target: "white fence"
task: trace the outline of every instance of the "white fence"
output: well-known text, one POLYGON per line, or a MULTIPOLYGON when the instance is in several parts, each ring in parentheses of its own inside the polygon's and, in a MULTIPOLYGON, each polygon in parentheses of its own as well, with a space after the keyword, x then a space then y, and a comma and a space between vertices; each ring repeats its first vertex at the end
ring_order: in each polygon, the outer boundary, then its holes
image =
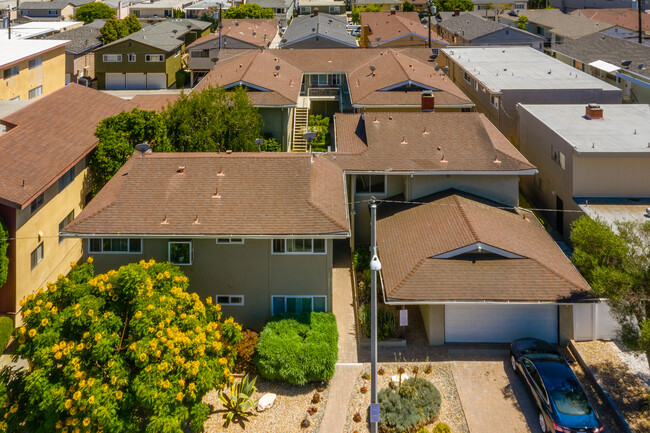
POLYGON ((613 339, 617 338, 617 332, 620 328, 618 323, 611 313, 606 300, 598 303, 574 304, 573 307, 574 341, 586 341, 602 339, 613 339))

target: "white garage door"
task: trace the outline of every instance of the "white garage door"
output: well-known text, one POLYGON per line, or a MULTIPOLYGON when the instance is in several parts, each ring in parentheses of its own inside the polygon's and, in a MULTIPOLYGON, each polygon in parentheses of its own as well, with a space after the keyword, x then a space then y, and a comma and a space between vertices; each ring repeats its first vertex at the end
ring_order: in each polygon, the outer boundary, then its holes
POLYGON ((143 90, 147 88, 147 76, 143 73, 126 73, 126 89, 135 90, 143 90))
POLYGON ((147 73, 147 89, 167 89, 166 82, 166 73, 147 73))
POLYGON ((125 79, 124 74, 120 73, 105 73, 105 86, 107 90, 125 90, 125 79))
POLYGON ((445 342, 511 342, 519 338, 530 337, 539 338, 551 342, 557 342, 558 336, 558 314, 557 306, 541 304, 533 305, 472 305, 445 305, 445 342))

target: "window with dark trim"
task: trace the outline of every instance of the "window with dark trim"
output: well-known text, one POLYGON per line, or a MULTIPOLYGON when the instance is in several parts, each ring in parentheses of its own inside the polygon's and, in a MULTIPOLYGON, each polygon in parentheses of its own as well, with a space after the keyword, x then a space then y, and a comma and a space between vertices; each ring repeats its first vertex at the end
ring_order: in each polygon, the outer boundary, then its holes
MULTIPOLYGON (((59 234, 63 229, 64 227, 71 223, 74 219, 74 210, 72 210, 59 224, 59 234)), ((59 244, 61 244, 65 239, 65 238, 59 235, 59 244)))
POLYGON ((142 240, 138 238, 94 238, 89 240, 89 253, 142 253, 142 240))
POLYGON ((386 175, 358 175, 356 181, 356 193, 365 193, 386 194, 386 175))
POLYGON ((31 253, 31 268, 32 270, 43 260, 44 256, 44 245, 42 241, 31 253))
POLYGON ((63 191, 74 179, 75 177, 75 167, 73 167, 67 172, 58 180, 59 192, 63 191))
POLYGON ((44 193, 41 193, 38 197, 31 202, 31 206, 30 207, 32 215, 34 213, 44 205, 44 193))
POLYGON ((316 239, 292 238, 290 239, 273 239, 273 254, 326 254, 326 239, 316 239))

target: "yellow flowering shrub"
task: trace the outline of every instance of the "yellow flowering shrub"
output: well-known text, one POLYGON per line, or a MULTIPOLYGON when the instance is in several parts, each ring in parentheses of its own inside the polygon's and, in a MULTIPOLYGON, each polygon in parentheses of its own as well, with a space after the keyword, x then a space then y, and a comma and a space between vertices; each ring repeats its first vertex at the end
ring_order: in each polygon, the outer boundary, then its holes
POLYGON ((88 262, 74 267, 68 277, 62 276, 42 290, 22 300, 24 325, 13 332, 20 343, 16 354, 26 359, 32 367, 29 371, 5 369, 0 374, 0 431, 58 432, 67 433, 93 431, 120 432, 162 432, 201 431, 211 408, 201 400, 208 391, 229 384, 235 356, 234 346, 241 340, 241 326, 231 319, 223 321, 216 305, 202 303, 198 296, 187 292, 189 280, 178 268, 166 263, 142 262, 94 276, 92 264, 88 262))

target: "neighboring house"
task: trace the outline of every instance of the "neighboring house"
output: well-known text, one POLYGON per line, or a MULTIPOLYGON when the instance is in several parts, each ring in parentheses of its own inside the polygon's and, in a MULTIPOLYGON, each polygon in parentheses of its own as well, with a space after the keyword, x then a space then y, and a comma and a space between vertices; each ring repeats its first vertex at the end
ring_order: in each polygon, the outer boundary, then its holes
POLYGON ((182 55, 185 51, 185 47, 201 37, 210 33, 210 22, 182 19, 175 19, 154 24, 114 42, 95 50, 95 71, 99 89, 113 90, 134 89, 167 89, 176 82, 176 73, 182 66, 182 55))
POLYGON ((29 40, 12 39, 3 42, 0 51, 0 100, 28 100, 52 93, 65 85, 65 48, 69 41, 29 40))
POLYGON ((437 34, 453 45, 464 46, 516 45, 529 46, 538 50, 543 51, 545 39, 540 36, 491 20, 483 18, 474 14, 450 12, 443 12, 439 14, 442 19, 435 21, 437 34))
MULTIPOLYGON (((580 15, 614 25, 615 26, 603 32, 607 34, 634 42, 638 42, 639 19, 638 15, 638 11, 635 7, 634 9, 583 9, 572 12, 572 15, 580 15)), ((647 12, 642 14, 642 30, 643 28, 642 39, 644 45, 650 46, 650 16, 647 12)))
POLYGON ((95 26, 87 25, 71 30, 55 34, 47 37, 48 40, 67 40, 72 41, 65 47, 65 83, 78 82, 79 78, 86 77, 92 80, 95 76, 94 64, 95 62, 94 50, 102 46, 102 40, 100 30, 95 26))
MULTIPOLYGON (((189 60, 188 64, 193 76, 197 73, 207 73, 216 63, 212 60, 220 58, 220 49, 239 49, 268 48, 278 33, 278 19, 223 19, 221 25, 216 33, 210 34, 197 40, 187 47, 189 54, 189 60)), ((194 77, 191 82, 194 83, 194 77)))
POLYGON ((650 46, 640 44, 604 34, 597 33, 567 42, 555 48, 552 52, 553 56, 566 63, 622 89, 624 102, 650 103, 650 46))
POLYGON ((522 103, 612 103, 621 103, 622 93, 620 89, 563 63, 530 47, 454 47, 442 50, 437 60, 440 65, 448 68, 448 76, 476 104, 477 110, 485 114, 510 141, 516 144, 518 123, 516 105, 522 103))
POLYGON ((300 48, 304 49, 323 48, 346 48, 357 47, 357 42, 355 38, 349 34, 346 27, 347 23, 345 17, 337 16, 326 14, 320 14, 318 10, 314 10, 312 15, 300 15, 293 19, 282 36, 279 48, 300 48))
POLYGON ((79 215, 90 191, 87 176, 88 156, 97 144, 96 127, 102 119, 135 108, 134 104, 116 97, 75 84, 70 84, 9 115, 4 115, 0 121, 8 130, 0 136, 0 210, 0 216, 9 231, 9 271, 7 281, 0 290, 0 312, 15 315, 20 311, 19 301, 61 275, 68 275, 71 262, 77 262, 82 256, 81 241, 67 240, 58 236, 61 229, 79 215))
POLYGON ((474 11, 484 11, 489 9, 512 10, 527 10, 528 2, 524 0, 512 0, 505 2, 501 2, 489 0, 471 0, 474 5, 474 11))
MULTIPOLYGON (((391 10, 400 11, 405 0, 352 0, 351 3, 355 6, 377 5, 381 5, 381 10, 387 12, 391 10)), ((406 0, 414 6, 416 11, 424 11, 426 6, 426 1, 422 0, 406 0)))
MULTIPOLYGON (((38 39, 83 26, 83 22, 71 21, 33 21, 22 24, 11 25, 11 39, 38 39)), ((0 41, 9 39, 9 28, 0 28, 0 41)))
POLYGON ((570 15, 565 14, 557 9, 529 9, 524 11, 520 10, 499 15, 498 21, 505 24, 516 27, 520 16, 525 16, 529 20, 526 23, 526 30, 531 33, 544 37, 552 48, 557 44, 561 44, 566 40, 576 39, 591 34, 606 30, 614 26, 613 25, 588 18, 584 16, 570 15))
POLYGON ((87 3, 93 2, 96 0, 51 0, 49 1, 37 1, 19 2, 18 7, 18 15, 17 22, 22 23, 33 21, 55 21, 72 20, 75 12, 78 7, 87 3))
POLYGON ((263 8, 268 8, 273 10, 275 14, 275 18, 279 20, 279 21, 282 26, 286 26, 293 16, 296 8, 296 0, 250 0, 245 2, 248 3, 257 4, 263 8))
POLYGON ((329 155, 346 173, 352 209, 350 218, 354 245, 368 244, 370 229, 368 205, 371 196, 378 199, 377 243, 381 269, 381 288, 384 301, 397 306, 418 304, 430 344, 458 342, 509 342, 517 338, 531 336, 563 342, 574 337, 574 305, 590 296, 589 286, 531 212, 519 208, 519 181, 535 174, 536 170, 482 114, 476 113, 404 113, 336 114, 336 152, 329 155))
MULTIPOLYGON (((565 13, 569 13, 578 10, 587 9, 596 10, 601 9, 620 8, 637 9, 637 0, 622 0, 615 2, 611 0, 550 0, 550 4, 551 6, 560 10, 565 13)), ((648 9, 648 0, 641 0, 641 5, 643 11, 648 9)))
POLYGON ((152 18, 156 19, 169 18, 173 18, 173 10, 179 10, 184 12, 185 5, 193 3, 192 1, 184 0, 153 0, 150 2, 146 2, 134 4, 129 7, 129 14, 133 14, 138 18, 152 18))
MULTIPOLYGON (((393 10, 386 12, 363 12, 360 14, 361 28, 361 36, 359 41, 360 47, 403 47, 428 46, 429 32, 426 25, 422 24, 417 12, 399 12, 393 10)), ((431 48, 440 48, 449 45, 432 30, 431 35, 432 41, 431 48)), ((432 24, 435 23, 435 18, 432 18, 432 24)))
POLYGON ((610 223, 618 220, 649 221, 645 210, 650 207, 650 149, 647 145, 650 141, 650 106, 643 104, 593 105, 520 105, 518 109, 520 122, 519 150, 538 167, 539 174, 532 178, 522 179, 522 190, 538 207, 559 210, 547 214, 547 219, 568 241, 571 223, 584 214, 601 218, 610 223))
POLYGON ((346 2, 343 0, 299 0, 299 15, 311 15, 316 9, 321 13, 335 15, 346 14, 346 2))
POLYGON ((231 2, 224 0, 220 1, 212 0, 203 0, 185 7, 186 18, 193 19, 199 19, 203 13, 207 13, 210 9, 218 10, 220 6, 223 12, 231 6, 231 2))
MULTIPOLYGON (((272 134, 283 145, 285 150, 302 151, 308 150, 307 143, 301 137, 309 127, 308 116, 312 114, 331 117, 335 113, 341 112, 406 111, 420 111, 422 91, 431 91, 437 111, 470 111, 474 104, 433 63, 423 62, 407 50, 401 52, 391 49, 383 50, 333 49, 297 50, 254 50, 219 62, 193 90, 198 91, 210 85, 231 88, 238 85, 247 87, 249 97, 264 119, 264 132, 272 134)), ((408 49, 420 50, 430 54, 430 49, 408 49)))
POLYGON ((169 261, 179 266, 190 279, 192 289, 203 298, 210 296, 223 307, 224 313, 251 328, 258 329, 274 314, 332 310, 332 271, 333 241, 350 237, 343 172, 330 160, 305 154, 249 153, 221 153, 174 154, 154 153, 134 156, 108 183, 74 222, 64 229, 63 236, 84 239, 84 257, 93 256, 95 269, 102 273, 128 263, 144 260, 169 261))

